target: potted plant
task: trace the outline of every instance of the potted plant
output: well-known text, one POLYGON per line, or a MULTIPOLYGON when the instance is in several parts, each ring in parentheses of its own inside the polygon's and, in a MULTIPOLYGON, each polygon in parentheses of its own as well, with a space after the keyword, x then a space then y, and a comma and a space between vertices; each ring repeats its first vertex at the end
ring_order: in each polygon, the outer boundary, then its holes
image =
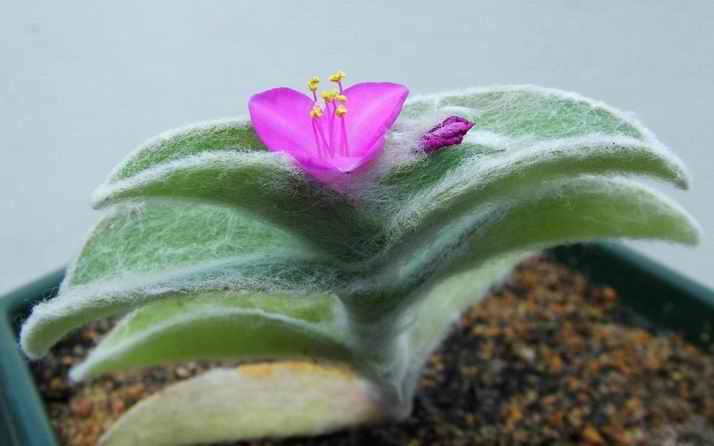
POLYGON ((355 425, 408 417, 424 366, 460 314, 534 251, 567 242, 605 238, 651 238, 695 245, 698 225, 681 208, 656 192, 623 177, 649 176, 686 188, 688 179, 683 165, 644 126, 608 106, 574 94, 528 86, 497 87, 418 97, 404 104, 409 90, 394 83, 362 83, 343 89, 344 72, 330 76, 336 88, 317 95, 319 79, 308 82, 311 97, 283 87, 254 95, 249 105, 250 117, 200 124, 159 136, 135 150, 94 194, 92 203, 105 211, 63 279, 58 295, 35 306, 20 330, 20 344, 25 355, 37 360, 72 330, 99 319, 124 316, 70 374, 73 380, 86 380, 102 374, 170 362, 198 360, 271 361, 266 365, 210 371, 134 406, 102 438, 102 444, 187 444, 323 433, 355 425), (287 362, 296 359, 316 361, 311 367, 287 362))

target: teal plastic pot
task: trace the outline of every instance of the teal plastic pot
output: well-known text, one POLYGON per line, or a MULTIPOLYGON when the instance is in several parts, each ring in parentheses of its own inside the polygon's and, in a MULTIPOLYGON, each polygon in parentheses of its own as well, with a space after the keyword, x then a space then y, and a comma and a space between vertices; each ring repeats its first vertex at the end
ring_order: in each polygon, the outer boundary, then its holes
MULTIPOLYGON (((618 302, 632 314, 654 328, 680 333, 689 340, 707 349, 711 347, 714 336, 714 291, 705 287, 658 263, 619 244, 611 243, 595 243, 560 247, 548 251, 554 258, 585 274, 595 283, 610 286, 618 290, 621 297, 618 302)), ((56 271, 0 299, 0 446, 57 446, 56 440, 25 359, 19 349, 17 339, 19 325, 36 302, 52 297, 56 292, 63 276, 63 271, 56 271)))

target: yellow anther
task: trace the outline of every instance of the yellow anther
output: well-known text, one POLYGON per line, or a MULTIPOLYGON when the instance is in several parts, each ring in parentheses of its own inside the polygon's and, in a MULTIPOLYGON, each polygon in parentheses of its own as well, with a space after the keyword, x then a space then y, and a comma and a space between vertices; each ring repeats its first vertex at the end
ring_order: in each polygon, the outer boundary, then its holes
POLYGON ((335 113, 338 117, 344 117, 344 115, 346 115, 348 110, 347 109, 344 105, 341 104, 336 108, 335 113))
POLYGON ((322 117, 323 113, 323 111, 318 105, 314 105, 310 111, 310 116, 314 119, 322 117))
POLYGON ((329 78, 329 80, 333 82, 339 82, 343 80, 346 76, 345 72, 340 70, 339 70, 332 74, 329 78))
POLYGON ((338 94, 336 97, 337 101, 339 101, 341 103, 346 103, 347 99, 347 97, 346 96, 342 94, 338 94))
POLYGON ((328 90, 321 92, 321 96, 325 102, 331 102, 337 97, 339 93, 335 90, 328 90))
POLYGON ((320 82, 320 80, 318 76, 313 76, 308 82, 308 88, 313 92, 317 90, 320 82))

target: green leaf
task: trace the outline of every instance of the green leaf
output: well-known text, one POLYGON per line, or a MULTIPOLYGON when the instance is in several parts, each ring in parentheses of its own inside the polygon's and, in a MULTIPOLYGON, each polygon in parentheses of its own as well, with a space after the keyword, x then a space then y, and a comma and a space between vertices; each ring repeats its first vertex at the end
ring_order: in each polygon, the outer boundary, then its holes
MULTIPOLYGON (((388 222, 388 232, 393 240, 419 226, 432 225, 431 220, 444 219, 444 214, 451 215, 459 213, 463 202, 469 209, 480 203, 507 201, 514 194, 531 189, 545 181, 585 174, 600 175, 637 175, 660 179, 684 188, 688 186, 688 176, 681 161, 664 148, 645 144, 629 138, 614 139, 598 137, 550 141, 498 153, 475 156, 465 155, 458 167, 451 168, 438 180, 409 172, 403 174, 399 179, 398 193, 409 197, 388 222)), ((433 164, 422 166, 427 171, 437 170, 433 164)), ((435 157, 430 163, 440 163, 439 159, 435 157)), ((451 152, 458 152, 460 148, 456 147, 451 152)))
POLYGON ((179 444, 210 444, 266 437, 285 437, 295 435, 319 435, 359 424, 377 421, 383 417, 378 390, 370 383, 349 370, 308 363, 278 363, 242 366, 236 370, 215 369, 197 377, 171 386, 132 407, 99 441, 101 446, 131 446, 135 445, 172 446, 179 444))
POLYGON ((411 292, 432 281, 441 279, 445 264, 449 266, 448 275, 475 269, 490 259, 505 253, 544 248, 562 243, 603 238, 660 239, 695 245, 699 237, 699 229, 694 219, 678 206, 657 192, 628 180, 593 176, 580 176, 541 183, 511 196, 507 201, 470 201, 468 196, 449 214, 443 214, 404 239, 381 259, 381 263, 375 262, 372 273, 354 287, 354 295, 349 297, 350 304, 370 314, 380 314, 398 307, 411 307, 419 295, 411 292))
MULTIPOLYGON (((623 151, 619 160, 627 160, 630 147, 636 152, 651 151, 649 163, 644 164, 642 174, 655 176, 686 188, 687 179, 683 164, 663 146, 648 129, 631 117, 607 105, 580 95, 559 90, 525 85, 480 88, 414 97, 408 101, 397 124, 407 131, 426 117, 432 117, 434 125, 441 116, 456 115, 475 121, 476 126, 465 138, 461 145, 439 151, 418 162, 399 167, 387 176, 383 182, 391 196, 397 196, 400 202, 415 193, 427 191, 441 180, 447 178, 451 170, 463 164, 473 164, 475 157, 485 160, 509 159, 514 152, 529 151, 538 152, 580 147, 586 144, 601 145, 613 144, 623 151), (660 167, 671 169, 669 173, 660 167), (663 164, 658 168, 655 163, 663 164)), ((631 166, 623 166, 622 172, 638 174, 631 166)), ((635 152, 633 161, 641 159, 643 154, 635 152)), ((481 176, 483 172, 472 172, 471 177, 481 176)))
POLYGON ((690 245, 698 244, 700 230, 695 220, 678 205, 654 190, 625 179, 590 176, 583 176, 570 179, 551 182, 501 208, 496 214, 503 212, 502 216, 485 227, 481 227, 470 240, 471 259, 496 255, 515 249, 538 248, 570 242, 609 238, 645 239, 670 241, 690 245))
POLYGON ((110 177, 110 182, 129 178, 159 165, 206 153, 227 151, 232 152, 262 152, 267 149, 258 138, 247 116, 194 124, 189 126, 164 133, 146 142, 140 146, 125 160, 117 167, 110 177))
POLYGON ((344 258, 353 258, 360 253, 351 242, 356 239, 369 239, 376 230, 370 216, 361 214, 352 201, 318 185, 294 167, 283 154, 263 152, 259 153, 207 153, 144 171, 141 174, 119 182, 112 182, 99 188, 93 196, 96 207, 102 207, 128 200, 159 199, 181 199, 234 207, 250 213, 264 220, 281 226, 302 237, 306 242, 324 249, 328 249, 344 258))
POLYGON ((465 118, 476 120, 477 131, 487 131, 509 140, 518 139, 532 143, 545 140, 577 137, 596 134, 620 137, 629 137, 651 142, 655 139, 651 132, 631 117, 605 104, 574 93, 528 85, 507 85, 501 86, 468 89, 458 92, 450 92, 416 97, 407 103, 403 114, 408 117, 415 117, 440 110, 456 114, 463 114, 465 118))
POLYGON ((198 360, 230 360, 245 361, 263 359, 321 358, 344 362, 350 360, 350 352, 340 331, 344 316, 340 311, 340 303, 331 295, 302 296, 279 294, 253 294, 220 290, 179 296, 147 304, 128 315, 109 333, 82 363, 71 370, 71 377, 77 381, 106 372, 171 362, 198 360))
POLYGON ((235 209, 195 204, 189 207, 176 203, 149 202, 139 206, 121 206, 98 223, 76 262, 70 267, 59 296, 36 306, 21 330, 21 343, 26 353, 33 358, 44 355, 49 347, 71 330, 93 320, 126 312, 141 305, 160 299, 180 296, 190 293, 224 289, 260 292, 307 293, 327 293, 344 282, 334 260, 280 229, 258 221, 235 209))
POLYGON ((152 201, 137 205, 125 205, 116 207, 104 215, 92 230, 76 262, 70 267, 65 286, 85 285, 98 281, 105 281, 129 274, 147 275, 226 259, 248 258, 254 260, 261 258, 319 258, 322 254, 312 249, 308 243, 296 238, 284 229, 258 220, 238 210, 198 203, 187 205, 183 203, 152 201))

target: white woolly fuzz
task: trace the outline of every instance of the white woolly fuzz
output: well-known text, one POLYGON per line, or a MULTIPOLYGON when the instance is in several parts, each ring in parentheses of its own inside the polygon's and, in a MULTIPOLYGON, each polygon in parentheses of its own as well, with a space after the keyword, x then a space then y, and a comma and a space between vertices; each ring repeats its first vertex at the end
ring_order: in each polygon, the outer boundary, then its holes
POLYGON ((486 130, 482 131, 475 131, 466 134, 463 140, 463 144, 471 144, 482 145, 504 150, 518 142, 518 140, 510 137, 486 130))
MULTIPOLYGON (((687 187, 688 177, 682 161, 661 144, 653 146, 632 138, 596 135, 545 141, 521 148, 518 142, 512 143, 508 141, 503 147, 504 153, 491 157, 470 157, 431 188, 421 191, 406 205, 396 206, 391 213, 394 219, 389 226, 396 235, 417 225, 419 221, 436 209, 447 207, 452 200, 462 199, 472 193, 476 197, 479 192, 501 180, 507 179, 515 174, 527 179, 529 170, 536 171, 542 166, 571 160, 570 169, 553 172, 553 177, 560 175, 571 176, 579 172, 577 168, 586 169, 579 171, 586 173, 589 166, 588 159, 602 159, 604 155, 611 154, 617 164, 617 157, 624 161, 630 158, 659 161, 662 165, 661 175, 672 173, 673 177, 668 178, 683 188, 687 187), (572 164, 573 160, 581 163, 572 164)), ((642 172, 638 170, 632 174, 657 174, 657 172, 642 172)), ((626 168, 614 172, 622 174, 630 173, 626 168)))
POLYGON ((220 118, 215 120, 193 123, 165 131, 155 136, 150 138, 138 146, 128 154, 126 158, 117 165, 110 173, 107 179, 106 183, 117 177, 120 172, 133 160, 140 154, 144 152, 150 152, 159 150, 169 142, 183 136, 192 135, 196 135, 206 131, 213 131, 231 128, 246 128, 251 126, 250 118, 246 115, 242 115, 237 117, 230 117, 220 118))
MULTIPOLYGON (((412 98, 407 103, 433 103, 438 107, 444 99, 454 97, 465 97, 474 96, 482 94, 505 93, 513 92, 522 93, 531 93, 535 95, 559 98, 568 101, 587 104, 595 111, 602 110, 628 124, 636 128, 648 142, 659 142, 654 133, 637 120, 634 113, 621 111, 603 102, 589 98, 578 93, 552 88, 538 86, 527 84, 521 84, 519 85, 498 85, 483 87, 474 87, 460 90, 420 95, 412 98)), ((508 106, 507 102, 504 106, 508 106)))
MULTIPOLYGON (((166 331, 181 332, 186 336, 190 336, 194 326, 200 324, 242 325, 245 331, 249 328, 258 333, 265 330, 267 334, 271 334, 268 330, 276 331, 282 328, 291 336, 310 336, 316 338, 326 337, 326 330, 340 330, 345 328, 344 312, 336 312, 333 326, 323 328, 323 324, 308 324, 301 320, 256 308, 227 308, 218 305, 214 308, 205 308, 161 321, 140 332, 134 332, 117 340, 110 338, 109 342, 103 342, 101 348, 94 349, 85 360, 70 370, 70 379, 75 382, 83 380, 96 374, 96 370, 107 363, 131 354, 135 350, 153 342, 161 341, 161 337, 166 331)), ((109 335, 127 330, 127 325, 135 315, 136 311, 120 321, 109 335)), ((221 337, 227 340, 236 335, 235 330, 230 329, 221 337)), ((244 362, 265 358, 245 355, 241 358, 244 362)), ((296 358, 303 356, 296 351, 292 356, 296 358)), ((265 349, 269 350, 270 346, 266 344, 265 349)))
POLYGON ((289 293, 304 294, 317 291, 328 292, 339 283, 334 275, 323 269, 323 275, 301 276, 298 284, 290 273, 290 264, 309 264, 322 259, 309 252, 285 250, 282 254, 274 251, 270 257, 257 255, 217 260, 172 270, 167 272, 123 274, 97 283, 72 287, 67 286, 59 299, 52 299, 36 305, 30 318, 22 327, 20 336, 22 348, 30 358, 38 358, 45 354, 48 345, 54 344, 64 333, 52 328, 63 320, 69 320, 82 313, 84 324, 99 318, 126 311, 139 305, 170 296, 185 295, 220 289, 241 290, 259 290, 266 293, 289 293), (42 339, 35 338, 32 333, 50 330, 43 334, 42 339), (282 264, 282 268, 275 267, 282 264))
MULTIPOLYGON (((117 181, 110 181, 97 188, 92 195, 91 203, 96 208, 104 206, 115 196, 119 196, 128 191, 139 189, 148 184, 163 182, 167 177, 178 171, 196 169, 210 169, 214 170, 229 169, 238 170, 246 168, 259 167, 274 171, 276 176, 292 177, 304 175, 295 165, 287 154, 276 152, 257 152, 245 153, 225 151, 219 152, 206 152, 175 161, 171 161, 143 171, 129 178, 117 181)), ((282 184, 277 181, 272 184, 266 184, 266 188, 282 184)))
POLYGON ((385 136, 385 146, 381 155, 364 170, 354 175, 348 187, 344 192, 358 199, 374 200, 379 191, 374 189, 379 187, 379 182, 385 175, 425 159, 427 155, 419 145, 420 138, 427 132, 449 116, 447 112, 435 109, 430 112, 423 113, 416 117, 402 116, 398 119, 393 127, 385 136))

